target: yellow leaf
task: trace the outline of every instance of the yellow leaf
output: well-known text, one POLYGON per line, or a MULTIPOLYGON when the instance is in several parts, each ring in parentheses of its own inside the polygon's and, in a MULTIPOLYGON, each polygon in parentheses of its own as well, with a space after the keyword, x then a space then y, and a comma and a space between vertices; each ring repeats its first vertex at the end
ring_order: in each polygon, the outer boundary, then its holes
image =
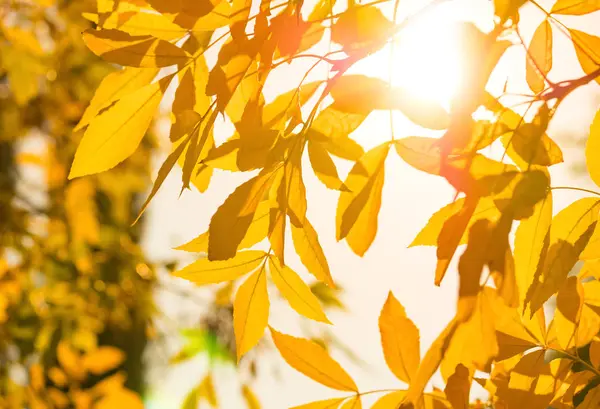
POLYGON ((582 15, 594 12, 600 10, 600 0, 558 0, 553 6, 551 10, 551 14, 576 15, 582 15))
POLYGON ((367 115, 374 110, 398 110, 414 123, 425 128, 439 130, 447 128, 450 121, 448 112, 436 101, 415 94, 407 89, 397 88, 390 88, 384 80, 362 75, 345 75, 338 79, 332 87, 330 94, 334 101, 331 107, 342 112, 367 115))
POLYGON ((343 13, 339 17, 331 29, 331 40, 341 45, 347 54, 366 49, 368 53, 375 51, 383 46, 391 33, 394 25, 384 15, 376 6, 367 5, 360 7, 350 7, 343 13))
POLYGON ((273 180, 273 173, 263 172, 241 185, 229 196, 212 217, 209 227, 208 258, 212 260, 225 260, 234 256, 241 242, 246 235, 251 224, 259 204, 263 200, 263 196, 270 186, 273 180))
POLYGON ((103 109, 108 107, 112 102, 117 101, 127 95, 132 93, 149 84, 155 78, 159 71, 158 69, 142 69, 127 67, 122 70, 111 73, 105 77, 96 89, 95 93, 78 124, 73 131, 77 131, 88 125, 103 109))
POLYGON ((374 240, 377 230, 379 209, 381 205, 381 198, 384 179, 384 173, 385 159, 389 150, 389 144, 385 143, 368 152, 355 164, 344 183, 348 190, 341 193, 338 203, 336 217, 336 237, 338 241, 345 238, 351 248, 357 255, 362 256, 368 249, 374 240))
POLYGON ((408 137, 396 140, 394 146, 399 156, 409 165, 419 170, 435 175, 440 175, 441 154, 439 144, 440 140, 436 138, 422 137, 408 137))
POLYGON ((526 294, 533 282, 543 255, 548 245, 548 237, 547 237, 552 219, 553 207, 552 193, 550 191, 546 198, 535 205, 533 215, 526 219, 521 221, 516 231, 514 251, 514 257, 520 304, 524 306, 526 294))
POLYGON ((347 189, 339 177, 336 166, 326 148, 321 143, 309 141, 308 144, 308 151, 311 165, 318 179, 327 187, 334 190, 343 190, 347 189))
POLYGON ((335 409, 339 408, 339 405, 347 398, 334 398, 330 399, 312 402, 302 405, 291 408, 289 409, 335 409))
POLYGON ((449 378, 447 384, 444 390, 445 394, 453 409, 464 409, 469 407, 469 396, 471 383, 469 371, 463 364, 458 364, 455 371, 449 378))
POLYGON ((271 332, 275 345, 287 363, 295 369, 312 379, 324 385, 337 390, 357 392, 357 387, 353 380, 339 364, 328 354, 326 350, 314 342, 280 333, 271 328, 271 332))
POLYGON ((350 160, 358 160, 364 153, 363 148, 348 136, 359 127, 368 116, 363 113, 352 113, 340 111, 331 105, 320 112, 318 116, 313 121, 307 133, 309 140, 321 143, 329 152, 336 156, 350 160))
POLYGON ((444 277, 450 262, 466 230, 478 204, 478 199, 467 196, 460 211, 454 214, 446 220, 437 238, 437 262, 435 274, 435 284, 439 286, 444 277))
POLYGON ((545 86, 545 79, 552 67, 552 49, 553 45, 552 36, 552 26, 546 18, 538 27, 535 31, 527 51, 526 66, 526 76, 527 82, 531 90, 537 94, 544 90, 545 86))
POLYGON ((137 148, 150 124, 167 86, 171 78, 167 77, 160 81, 146 86, 131 94, 125 96, 92 120, 85 133, 77 149, 69 175, 69 179, 101 172, 112 168, 130 156, 137 148))
POLYGON ((294 247, 302 262, 310 273, 314 275, 318 280, 326 284, 330 287, 335 287, 330 271, 328 263, 322 248, 318 240, 317 234, 313 227, 306 218, 300 226, 291 224, 294 247))
POLYGON ((577 407, 577 409, 592 409, 600 407, 600 387, 596 386, 596 387, 589 391, 586 395, 583 401, 577 407))
POLYGON ((379 327, 383 352, 387 365, 397 378, 409 384, 412 378, 415 374, 418 368, 420 360, 420 351, 419 330, 415 325, 406 315, 404 308, 390 291, 379 317, 379 327))
MULTIPOLYGON (((204 378, 198 387, 198 398, 206 400, 210 406, 214 408, 218 407, 217 399, 215 390, 211 374, 209 372, 204 378)), ((196 404, 192 407, 195 409, 198 405, 196 404)))
POLYGON ((267 290, 266 271, 264 266, 249 277, 240 287, 237 292, 234 303, 234 310, 233 317, 236 342, 237 358, 239 361, 243 355, 255 346, 262 337, 268 321, 269 311, 269 300, 267 290))
POLYGON ((246 403, 248 409, 260 409, 261 407, 259 402, 258 399, 254 393, 247 385, 243 385, 242 390, 242 394, 246 403))
POLYGON ((457 328, 458 321, 453 319, 440 334, 431 345, 424 357, 410 385, 405 398, 405 402, 415 403, 420 399, 427 384, 440 365, 440 363, 446 352, 457 328))
POLYGON ((600 367, 600 340, 596 339, 595 339, 591 342, 590 347, 590 352, 589 350, 590 357, 590 361, 593 367, 597 369, 600 367))
MULTIPOLYGON (((243 239, 238 247, 238 250, 249 248, 261 241, 267 236, 269 224, 269 217, 270 211, 273 207, 273 202, 266 200, 261 202, 258 206, 251 223, 243 239)), ((207 253, 209 239, 208 230, 186 244, 176 247, 177 250, 181 250, 189 252, 207 253)))
MULTIPOLYGON (((591 74, 600 70, 600 37, 576 30, 572 29, 569 30, 578 59, 583 70, 587 74, 591 74)), ((595 77, 596 82, 600 83, 600 76, 595 77)))
POLYGON ((121 365, 125 359, 125 354, 120 349, 109 346, 102 346, 93 351, 87 353, 83 358, 83 366, 91 373, 95 375, 100 375, 106 372, 114 369, 121 365))
POLYGON ((70 378, 80 381, 84 379, 86 375, 86 370, 81 364, 81 356, 65 341, 61 341, 58 345, 56 350, 58 363, 70 378))
POLYGON ((590 176, 596 185, 600 186, 600 114, 600 109, 596 114, 591 126, 590 131, 585 150, 586 158, 586 163, 590 176))
POLYGON ((583 288, 576 277, 569 277, 558 292, 557 295, 556 311, 553 320, 553 324, 556 330, 556 334, 559 344, 564 350, 568 350, 570 347, 575 346, 576 338, 576 329, 579 323, 583 304, 583 288))
POLYGON ((120 390, 110 393, 99 400, 94 406, 95 409, 143 409, 144 405, 140 397, 135 393, 126 389, 120 389, 120 390))
POLYGON ((574 202, 556 215, 552 221, 549 236, 549 245, 542 269, 540 274, 536 275, 532 285, 528 291, 526 301, 529 305, 532 313, 538 310, 549 297, 558 291, 588 242, 598 219, 598 212, 600 208, 600 200, 592 197, 580 199, 574 202))
POLYGON ((274 283, 293 309, 297 311, 298 313, 314 320, 326 323, 330 323, 322 309, 318 300, 301 278, 288 266, 282 265, 272 257, 269 260, 270 273, 274 283))
POLYGON ((191 60, 191 56, 182 49, 167 41, 148 35, 133 36, 125 32, 113 29, 105 30, 90 30, 83 32, 83 39, 90 50, 97 55, 109 62, 125 66, 140 67, 165 67, 177 64, 185 64, 191 60))
POLYGON ((188 31, 170 20, 163 14, 140 11, 126 13, 113 13, 103 21, 102 27, 104 30, 111 29, 116 29, 134 36, 139 36, 150 35, 165 41, 177 40, 188 34, 188 31))
POLYGON ((181 270, 172 273, 174 276, 182 278, 192 282, 198 285, 202 285, 218 283, 233 280, 255 270, 262 263, 266 256, 266 252, 250 250, 239 252, 232 258, 224 261, 212 261, 207 258, 202 258, 187 266, 181 270))
POLYGON ((375 403, 370 409, 398 409, 405 398, 407 393, 406 391, 395 391, 397 392, 392 392, 382 396, 375 403))
POLYGON ((65 201, 64 205, 67 218, 68 218, 72 233, 72 239, 76 241, 81 241, 93 244, 97 244, 100 237, 100 228, 98 220, 96 201, 96 190, 91 180, 87 179, 82 179, 73 181, 67 185, 65 193, 65 201))

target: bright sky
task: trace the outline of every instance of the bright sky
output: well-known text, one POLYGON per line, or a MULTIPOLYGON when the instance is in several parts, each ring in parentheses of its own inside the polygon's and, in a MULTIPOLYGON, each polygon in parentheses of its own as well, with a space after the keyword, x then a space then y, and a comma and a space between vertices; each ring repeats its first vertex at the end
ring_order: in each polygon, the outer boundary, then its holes
MULTIPOLYGON (((433 286, 435 248, 406 248, 434 212, 452 200, 454 193, 444 180, 414 170, 391 153, 386 164, 386 175, 378 235, 364 258, 356 257, 345 244, 335 242, 335 210, 338 194, 325 188, 310 171, 305 172, 309 206, 308 216, 318 231, 334 277, 345 290, 344 299, 349 307, 348 313, 330 313, 334 333, 368 364, 364 369, 357 367, 340 354, 335 355, 355 379, 361 390, 395 388, 402 387, 386 367, 381 350, 376 319, 388 293, 391 289, 420 329, 422 355, 454 313, 457 283, 454 265, 440 288, 433 286)), ((472 20, 487 28, 492 14, 491 0, 454 0, 437 9, 405 32, 394 51, 394 83, 409 88, 419 95, 430 97, 447 104, 461 75, 460 45, 455 28, 455 21, 472 20)), ((180 174, 173 172, 151 205, 147 247, 150 256, 158 259, 186 256, 169 249, 194 237, 205 230, 212 214, 243 177, 224 172, 217 173, 207 194, 186 191, 179 199, 180 174)), ((563 147, 565 163, 552 168, 553 185, 593 186, 589 180, 570 171, 568 167, 582 159, 581 147, 572 143, 573 137, 583 137, 600 102, 600 87, 593 85, 575 92, 566 102, 548 133, 563 147)), ((281 377, 275 379, 272 372, 264 373, 255 387, 265 409, 279 409, 338 395, 286 366, 274 352, 266 358, 265 369, 277 368, 281 377)), ((200 381, 206 370, 206 362, 198 360, 176 368, 162 369, 153 387, 153 408, 169 409, 179 407, 184 394, 200 381)), ((525 83, 524 50, 513 46, 502 60, 490 83, 491 91, 500 92, 508 76, 508 92, 529 92, 525 83)), ((390 139, 389 113, 379 112, 371 115, 352 137, 368 148, 390 139)), ((568 40, 560 33, 554 33, 555 57, 551 78, 559 79, 574 78, 582 74, 581 69, 573 65, 575 54, 568 40)), ((295 314, 281 301, 271 307, 271 324, 284 332, 301 335, 295 314)), ((386 48, 358 66, 356 70, 369 75, 389 78, 390 50, 386 48)), ((243 408, 230 391, 235 390, 237 381, 233 369, 222 371, 216 383, 225 408, 243 408)), ((414 125, 397 112, 393 117, 396 137, 437 135, 414 125)), ((194 303, 182 303, 163 294, 159 302, 171 318, 198 310, 194 303)), ((293 65, 280 71, 270 85, 273 95, 291 87, 288 81, 305 67, 293 65)), ((532 21, 531 26, 522 26, 522 33, 527 42, 543 17, 537 9, 528 5, 522 10, 521 21, 532 21)), ((600 36, 597 15, 589 18, 564 18, 565 24, 600 36)), ((423 0, 401 0, 399 19, 423 6, 423 0)), ((554 197, 558 210, 580 196, 562 191, 554 197)), ((301 264, 295 254, 290 254, 288 263, 300 269, 301 264)), ((549 9, 554 1, 540 2, 549 9)), ((350 169, 347 164, 339 169, 345 173, 350 169)), ((434 378, 434 383, 442 385, 439 378, 434 378)))

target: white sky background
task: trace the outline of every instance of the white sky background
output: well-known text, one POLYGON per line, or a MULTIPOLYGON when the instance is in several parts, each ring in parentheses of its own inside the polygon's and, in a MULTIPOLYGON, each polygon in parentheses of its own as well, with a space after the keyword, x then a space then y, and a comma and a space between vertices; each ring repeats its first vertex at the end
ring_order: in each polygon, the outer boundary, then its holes
MULTIPOLYGON (((327 189, 317 180, 307 163, 304 174, 308 197, 308 216, 317 230, 334 278, 345 290, 343 298, 349 308, 346 313, 329 313, 335 336, 342 339, 368 366, 358 368, 341 354, 333 353, 354 378, 362 391, 403 387, 386 367, 381 350, 377 319, 388 292, 392 290, 421 331, 421 355, 455 313, 457 275, 454 263, 440 288, 434 286, 435 248, 420 247, 408 249, 408 245, 433 213, 454 199, 454 191, 444 179, 420 172, 403 163, 392 149, 386 164, 386 175, 377 236, 372 246, 362 259, 354 255, 345 243, 335 241, 335 215, 338 193, 327 189)), ((491 0, 449 0, 444 8, 434 13, 438 16, 424 22, 432 31, 416 29, 416 36, 397 51, 395 83, 416 89, 419 93, 431 96, 433 92, 447 96, 453 89, 444 85, 458 81, 460 59, 456 60, 459 45, 453 41, 450 19, 478 21, 483 28, 492 16, 491 0)), ((246 176, 217 171, 207 193, 186 192, 179 198, 181 172, 177 170, 170 175, 150 206, 146 248, 151 259, 161 260, 176 257, 190 262, 190 255, 170 249, 195 237, 206 229, 213 212, 246 176)), ((574 175, 570 168, 583 160, 583 149, 572 141, 586 135, 593 116, 600 104, 600 86, 593 84, 576 91, 565 101, 548 132, 563 149, 565 163, 551 167, 552 186, 594 187, 585 175, 574 175)), ((280 371, 280 378, 274 378, 271 372, 265 372, 254 387, 265 409, 281 409, 315 400, 339 396, 337 392, 320 385, 293 370, 275 352, 264 356, 260 363, 268 371, 275 367, 280 371)), ((200 359, 175 367, 161 368, 152 387, 152 408, 178 408, 184 395, 201 380, 207 369, 205 360, 200 359)), ((525 80, 525 54, 522 47, 516 46, 508 51, 494 75, 489 88, 496 94, 500 93, 508 75, 508 93, 529 93, 525 80)), ((554 30, 554 66, 549 78, 555 80, 571 79, 583 75, 569 40, 559 30, 554 30)), ((352 137, 367 148, 389 140, 389 112, 379 112, 371 115, 352 137)), ((301 335, 298 318, 285 302, 272 297, 270 324, 286 333, 301 335)), ((237 391, 237 376, 232 368, 217 372, 216 386, 224 408, 243 408, 240 399, 231 391, 237 391)), ((289 78, 298 79, 305 66, 292 66, 275 71, 266 90, 267 99, 294 86, 289 78)), ((161 293, 158 302, 169 318, 176 320, 179 315, 193 315, 199 309, 195 304, 161 293)), ((389 48, 354 69, 367 75, 388 77, 389 48)), ((567 26, 600 36, 600 14, 596 13, 586 18, 565 16, 562 20, 567 26)), ((396 112, 394 119, 396 137, 440 135, 415 126, 396 112)), ((529 5, 522 8, 521 21, 533 23, 522 27, 522 34, 527 43, 544 15, 533 6, 529 5)), ((555 212, 582 195, 569 191, 556 191, 555 196, 555 212)), ((427 4, 420 0, 400 0, 400 17, 427 4)), ((287 262, 298 271, 306 271, 291 250, 287 262)), ((223 138, 230 135, 231 127, 224 125, 217 136, 223 138)), ((341 162, 340 171, 344 176, 352 164, 341 162)), ((553 0, 539 2, 550 10, 553 0)), ((179 288, 190 288, 183 282, 175 282, 179 288)), ((433 380, 439 386, 443 385, 439 377, 433 380)), ((198 299, 208 299, 205 291, 198 299)), ((157 168, 165 156, 157 159, 157 168)))

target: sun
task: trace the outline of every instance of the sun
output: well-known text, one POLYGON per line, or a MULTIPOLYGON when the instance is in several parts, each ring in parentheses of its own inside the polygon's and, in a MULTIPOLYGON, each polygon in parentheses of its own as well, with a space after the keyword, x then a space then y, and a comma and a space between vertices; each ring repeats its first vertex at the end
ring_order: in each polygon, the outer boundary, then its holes
POLYGON ((366 59, 361 69, 365 74, 377 76, 389 80, 391 71, 391 81, 393 86, 401 87, 418 96, 436 101, 447 108, 458 89, 462 73, 460 35, 456 19, 446 13, 447 9, 440 8, 425 14, 402 30, 400 34, 388 46, 366 59))

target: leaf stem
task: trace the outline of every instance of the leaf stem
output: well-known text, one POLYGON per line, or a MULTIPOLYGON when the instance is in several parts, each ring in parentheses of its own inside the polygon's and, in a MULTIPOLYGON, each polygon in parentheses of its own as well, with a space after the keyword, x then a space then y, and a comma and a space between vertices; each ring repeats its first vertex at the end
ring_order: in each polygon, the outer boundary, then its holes
POLYGON ((586 367, 589 371, 595 374, 596 376, 600 376, 600 371, 592 366, 592 365, 575 355, 573 355, 563 350, 559 350, 551 347, 546 347, 546 350, 551 350, 563 355, 574 361, 579 363, 586 367))
POLYGON ((598 192, 591 190, 582 188, 565 186, 556 186, 554 187, 550 187, 550 190, 570 190, 583 192, 593 194, 599 196, 600 196, 600 192, 598 192))

